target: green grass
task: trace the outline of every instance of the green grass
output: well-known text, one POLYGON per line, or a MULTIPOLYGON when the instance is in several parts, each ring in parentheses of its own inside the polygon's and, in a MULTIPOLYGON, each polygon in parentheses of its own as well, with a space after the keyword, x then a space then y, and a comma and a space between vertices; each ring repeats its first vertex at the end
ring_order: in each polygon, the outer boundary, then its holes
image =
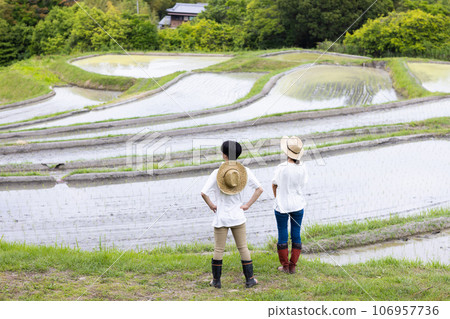
MULTIPOLYGON (((171 247, 163 246, 151 250, 139 249, 124 251, 113 248, 100 247, 93 251, 84 251, 59 245, 41 246, 18 243, 10 243, 0 240, 0 281, 6 283, 0 287, 0 300, 75 300, 83 294, 82 300, 234 300, 371 300, 372 296, 376 300, 449 300, 450 267, 436 262, 427 263, 416 261, 397 260, 391 257, 352 265, 339 266, 300 258, 297 275, 287 275, 277 271, 278 257, 274 251, 262 251, 250 246, 256 276, 261 283, 253 289, 244 289, 240 258, 233 244, 227 245, 222 278, 223 289, 219 290, 209 287, 211 258, 213 249, 212 243, 195 243, 171 247), (112 267, 104 273, 113 263, 112 267)), ((449 216, 449 209, 436 209, 417 216, 395 217, 385 220, 371 220, 346 224, 306 226, 303 237, 306 242, 308 236, 315 239, 335 238, 368 230, 376 230, 391 225, 396 225, 442 216, 449 216)))
POLYGON ((0 172, 0 177, 21 176, 47 176, 50 174, 40 172, 32 171, 28 172, 0 172))
POLYGON ((0 71, 0 105, 5 104, 9 104, 20 101, 35 98, 51 92, 51 90, 47 82, 43 80, 36 80, 33 76, 12 68, 2 68, 0 71), (28 88, 25 91, 24 88, 28 88))
MULTIPOLYGON (((438 217, 450 217, 450 208, 438 208, 419 213, 421 214, 403 217, 396 215, 392 215, 386 219, 368 219, 364 221, 354 221, 350 223, 341 222, 332 224, 316 224, 303 226, 302 235, 302 243, 307 244, 324 239, 334 239, 339 240, 340 237, 344 235, 350 235, 368 231, 380 229, 394 225, 404 225, 411 222, 419 222, 438 217)), ((265 248, 273 250, 277 240, 276 238, 272 238, 272 239, 265 248)))
POLYGON ((98 173, 103 173, 118 172, 133 171, 133 169, 129 167, 120 167, 122 168, 110 169, 103 169, 89 168, 77 169, 72 171, 68 174, 63 177, 63 179, 69 176, 79 174, 98 173))
POLYGON ((409 99, 435 95, 422 87, 410 73, 408 68, 406 64, 406 59, 402 58, 394 58, 390 59, 386 59, 387 63, 393 83, 393 85, 397 92, 409 99))

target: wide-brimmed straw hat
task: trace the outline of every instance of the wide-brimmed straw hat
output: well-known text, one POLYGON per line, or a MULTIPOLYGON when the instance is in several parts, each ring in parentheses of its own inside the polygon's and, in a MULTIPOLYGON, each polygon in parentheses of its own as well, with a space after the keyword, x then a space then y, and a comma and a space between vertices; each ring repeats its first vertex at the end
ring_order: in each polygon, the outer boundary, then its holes
POLYGON ((295 136, 287 137, 289 136, 284 136, 281 140, 280 142, 281 148, 288 157, 295 160, 299 160, 303 155, 304 153, 303 144, 300 138, 295 136))
POLYGON ((234 161, 227 161, 222 164, 219 168, 217 176, 217 183, 220 190, 224 193, 228 195, 233 195, 241 192, 244 188, 247 182, 247 172, 244 166, 238 162, 234 161))

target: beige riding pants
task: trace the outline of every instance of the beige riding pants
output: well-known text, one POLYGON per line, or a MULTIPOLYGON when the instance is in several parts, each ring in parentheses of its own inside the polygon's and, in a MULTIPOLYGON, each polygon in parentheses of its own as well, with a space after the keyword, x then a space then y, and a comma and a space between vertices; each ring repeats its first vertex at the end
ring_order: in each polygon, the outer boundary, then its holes
POLYGON ((230 227, 226 227, 214 228, 214 232, 215 244, 213 260, 222 260, 225 248, 228 233, 228 229, 231 229, 236 245, 241 257, 241 260, 247 261, 251 260, 250 253, 247 246, 246 235, 246 223, 236 226, 230 227))

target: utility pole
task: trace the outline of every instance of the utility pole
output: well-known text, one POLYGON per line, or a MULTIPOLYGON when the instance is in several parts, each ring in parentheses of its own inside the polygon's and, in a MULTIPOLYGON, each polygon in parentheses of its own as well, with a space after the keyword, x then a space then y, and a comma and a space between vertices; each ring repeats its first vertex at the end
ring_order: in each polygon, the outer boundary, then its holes
POLYGON ((139 13, 139 0, 136 0, 137 12, 138 15, 139 13))

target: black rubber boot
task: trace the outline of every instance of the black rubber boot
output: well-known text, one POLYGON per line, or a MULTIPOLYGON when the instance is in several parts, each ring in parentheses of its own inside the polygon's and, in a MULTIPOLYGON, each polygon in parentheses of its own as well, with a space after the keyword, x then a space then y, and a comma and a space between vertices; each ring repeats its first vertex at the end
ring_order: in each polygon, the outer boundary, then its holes
POLYGON ((210 283, 210 286, 212 286, 216 288, 221 288, 221 281, 220 281, 222 270, 222 260, 216 260, 212 259, 212 269, 213 279, 210 283))
POLYGON ((249 288, 254 286, 258 283, 256 279, 254 277, 253 271, 253 267, 252 260, 248 260, 250 261, 240 261, 242 262, 243 270, 244 275, 246 279, 246 287, 249 288))

